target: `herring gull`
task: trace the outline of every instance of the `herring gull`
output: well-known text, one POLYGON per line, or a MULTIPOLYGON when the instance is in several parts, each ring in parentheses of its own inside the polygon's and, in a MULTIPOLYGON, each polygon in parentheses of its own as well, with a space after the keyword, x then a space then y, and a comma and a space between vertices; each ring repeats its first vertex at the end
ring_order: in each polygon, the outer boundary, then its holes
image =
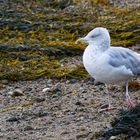
POLYGON ((128 90, 128 80, 135 76, 138 76, 140 73, 140 54, 137 53, 127 48, 117 47, 110 47, 110 37, 109 33, 107 29, 102 27, 97 27, 91 31, 83 38, 78 39, 76 42, 82 42, 88 44, 88 45, 85 50, 83 56, 83 63, 85 68, 90 75, 94 78, 96 82, 101 82, 105 84, 106 89, 108 96, 108 108, 106 109, 111 109, 111 107, 108 88, 109 84, 116 84, 121 82, 125 82, 126 89, 126 93, 125 94, 127 103, 129 107, 135 106, 134 105, 129 95, 128 90))

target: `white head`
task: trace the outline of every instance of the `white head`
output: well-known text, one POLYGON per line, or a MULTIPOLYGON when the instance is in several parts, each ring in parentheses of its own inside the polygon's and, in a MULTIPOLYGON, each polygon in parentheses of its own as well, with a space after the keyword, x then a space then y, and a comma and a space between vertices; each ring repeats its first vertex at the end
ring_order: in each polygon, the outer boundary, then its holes
POLYGON ((77 42, 81 41, 79 42, 87 43, 91 46, 96 46, 100 49, 105 50, 110 46, 110 37, 109 33, 107 29, 102 27, 98 27, 96 28, 91 31, 83 38, 78 39, 77 42))

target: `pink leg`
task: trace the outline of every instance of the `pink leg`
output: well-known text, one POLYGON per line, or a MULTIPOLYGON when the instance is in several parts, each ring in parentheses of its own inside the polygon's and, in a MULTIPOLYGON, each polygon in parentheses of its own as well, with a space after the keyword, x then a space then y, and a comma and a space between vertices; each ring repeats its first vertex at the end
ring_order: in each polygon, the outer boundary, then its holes
POLYGON ((126 100, 128 107, 129 108, 134 107, 134 104, 131 99, 128 92, 128 80, 126 83, 126 100))

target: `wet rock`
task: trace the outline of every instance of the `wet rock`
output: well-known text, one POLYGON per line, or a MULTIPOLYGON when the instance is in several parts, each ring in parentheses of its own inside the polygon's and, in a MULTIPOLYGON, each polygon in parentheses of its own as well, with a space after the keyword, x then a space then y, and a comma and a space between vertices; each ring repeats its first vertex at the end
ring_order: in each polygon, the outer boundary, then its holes
POLYGON ((12 97, 23 96, 24 95, 22 89, 19 88, 15 89, 12 93, 11 91, 11 95, 12 97))

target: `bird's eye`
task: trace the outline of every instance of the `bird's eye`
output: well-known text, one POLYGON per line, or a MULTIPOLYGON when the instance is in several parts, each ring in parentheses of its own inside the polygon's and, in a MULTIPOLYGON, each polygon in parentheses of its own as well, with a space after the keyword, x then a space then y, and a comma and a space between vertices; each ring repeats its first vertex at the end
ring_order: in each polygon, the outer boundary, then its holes
POLYGON ((98 36, 99 35, 95 34, 90 37, 93 38, 94 38, 98 36))

